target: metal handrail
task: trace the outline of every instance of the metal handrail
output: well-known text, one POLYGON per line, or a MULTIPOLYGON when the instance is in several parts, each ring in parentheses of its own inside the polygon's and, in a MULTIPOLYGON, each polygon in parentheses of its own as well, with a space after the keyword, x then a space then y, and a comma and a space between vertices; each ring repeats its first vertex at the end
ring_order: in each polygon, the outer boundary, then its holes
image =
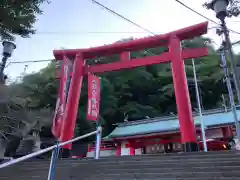
POLYGON ((102 129, 97 129, 97 130, 86 134, 75 138, 58 144, 59 145, 54 145, 49 147, 33 153, 29 154, 13 160, 7 162, 2 164, 0 164, 0 169, 6 167, 7 167, 14 164, 24 161, 37 156, 50 151, 58 147, 61 147, 68 144, 85 138, 91 136, 100 132, 101 130, 102 129))

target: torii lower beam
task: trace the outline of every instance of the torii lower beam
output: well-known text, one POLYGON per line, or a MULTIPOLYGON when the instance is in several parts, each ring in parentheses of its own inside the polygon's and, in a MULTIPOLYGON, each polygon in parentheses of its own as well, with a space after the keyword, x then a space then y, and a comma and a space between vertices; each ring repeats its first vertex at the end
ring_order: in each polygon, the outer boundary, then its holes
MULTIPOLYGON (((85 75, 89 73, 100 73, 112 71, 117 71, 117 70, 134 68, 138 67, 151 65, 155 64, 166 63, 170 63, 171 61, 171 55, 169 52, 165 52, 160 55, 156 56, 150 56, 142 58, 137 58, 133 60, 127 59, 125 58, 121 59, 121 61, 108 64, 104 64, 94 65, 87 67, 87 65, 84 69, 84 73, 85 75)), ((196 48, 194 49, 186 49, 182 51, 183 60, 184 59, 190 59, 200 57, 209 55, 208 54, 208 49, 206 48, 196 48)))

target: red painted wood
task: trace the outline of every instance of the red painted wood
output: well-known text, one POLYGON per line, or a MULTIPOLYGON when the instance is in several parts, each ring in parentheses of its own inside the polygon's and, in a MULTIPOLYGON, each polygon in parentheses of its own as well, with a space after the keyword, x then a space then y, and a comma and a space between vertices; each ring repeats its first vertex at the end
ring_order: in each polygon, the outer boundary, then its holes
POLYGON ((134 156, 135 154, 135 149, 132 145, 130 148, 130 156, 134 156))
POLYGON ((153 139, 155 138, 170 139, 174 137, 180 137, 180 135, 181 135, 179 131, 175 132, 171 131, 173 132, 156 133, 152 134, 141 135, 131 136, 126 137, 128 136, 116 138, 113 138, 113 141, 118 142, 120 142, 126 140, 126 139, 131 141, 135 141, 141 139, 153 139))
POLYGON ((140 58, 128 61, 123 61, 115 62, 108 64, 104 64, 96 65, 88 67, 85 68, 85 74, 90 73, 98 73, 103 72, 114 71, 122 69, 127 69, 132 68, 149 65, 169 62, 170 61, 169 54, 170 53, 163 53, 162 55, 156 56, 151 56, 143 58, 140 58))
POLYGON ((172 61, 172 70, 173 78, 174 90, 175 94, 179 121, 181 134, 182 143, 196 143, 196 133, 195 126, 193 121, 191 103, 188 88, 186 76, 184 62, 183 57, 181 51, 181 42, 179 38, 175 36, 171 38, 169 46, 169 51, 171 55, 170 57, 172 61))
POLYGON ((121 144, 119 143, 117 143, 116 156, 118 156, 116 157, 121 156, 121 144))
MULTIPOLYGON (((146 58, 148 57, 142 58, 138 58, 131 61, 131 62, 121 64, 123 63, 121 62, 115 62, 110 64, 106 64, 96 65, 89 67, 85 67, 85 73, 83 74, 87 75, 88 71, 90 73, 102 72, 103 71, 104 73, 104 70, 109 71, 119 70, 121 65, 125 67, 125 68, 129 68, 134 67, 144 66, 144 63, 146 62, 145 66, 146 65, 151 65, 150 63, 157 64, 161 61, 161 57, 157 56, 148 56, 154 58, 146 58), (159 57, 159 59, 157 58, 158 57, 159 57)), ((190 59, 208 55, 208 49, 206 48, 197 48, 193 49, 184 49, 182 52, 183 59, 190 59)), ((123 52, 120 57, 121 61, 128 61, 129 56, 129 52, 123 52)), ((60 79, 60 72, 57 71, 57 74, 56 78, 60 79)), ((168 60, 162 59, 162 62, 167 62, 171 60, 168 60)), ((70 75, 72 78, 72 73, 70 75)))
POLYGON ((63 58, 63 53, 67 56, 74 57, 78 53, 82 53, 84 59, 88 59, 93 58, 99 56, 103 56, 115 54, 118 54, 125 51, 134 51, 141 50, 145 48, 151 48, 159 46, 167 45, 169 39, 172 35, 176 35, 180 40, 190 39, 204 34, 207 33, 208 22, 204 22, 191 26, 187 27, 165 34, 159 35, 143 38, 138 39, 127 42, 123 42, 115 43, 108 45, 90 48, 86 49, 82 49, 54 50, 54 55, 57 61, 58 60, 62 60, 63 58))
POLYGON ((227 126, 229 127, 224 127, 220 128, 222 129, 223 136, 226 137, 232 137, 233 135, 231 127, 227 126))
MULTIPOLYGON (((100 149, 101 151, 108 150, 116 150, 117 148, 117 144, 111 141, 112 142, 107 141, 107 142, 102 141, 101 144, 100 149)), ((95 151, 95 144, 92 144, 89 149, 90 151, 88 152, 95 151)))
POLYGON ((132 146, 136 149, 138 148, 142 148, 146 146, 149 146, 159 144, 177 143, 181 143, 181 141, 180 137, 175 139, 169 139, 161 140, 155 141, 157 140, 152 139, 152 141, 141 140, 138 142, 134 141, 136 142, 128 143, 126 144, 126 148, 131 148, 132 146))
MULTIPOLYGON (((169 53, 167 52, 165 52, 160 55, 156 56, 149 56, 142 58, 137 58, 133 60, 128 61, 124 60, 124 61, 115 62, 108 64, 103 64, 86 67, 85 68, 85 74, 92 73, 98 73, 112 71, 117 71, 117 70, 133 68, 138 67, 150 65, 170 62, 171 58, 169 53)), ((189 59, 204 56, 208 55, 208 51, 207 48, 198 48, 194 49, 187 49, 183 50, 182 55, 183 59, 189 59)))
POLYGON ((120 61, 129 61, 131 57, 130 56, 130 52, 122 52, 120 55, 120 61))
POLYGON ((91 152, 92 147, 90 146, 92 145, 88 144, 88 152, 91 152))

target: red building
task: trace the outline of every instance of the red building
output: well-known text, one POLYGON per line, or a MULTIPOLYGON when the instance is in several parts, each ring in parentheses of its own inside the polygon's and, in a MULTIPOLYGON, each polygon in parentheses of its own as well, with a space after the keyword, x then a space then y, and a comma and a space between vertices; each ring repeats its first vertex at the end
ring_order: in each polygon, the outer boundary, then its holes
MULTIPOLYGON (((102 139, 101 156, 115 156, 134 155, 155 153, 174 152, 178 152, 182 151, 181 139, 178 118, 171 116, 170 117, 166 117, 126 122, 118 124, 112 133, 102 139)), ((203 113, 203 119, 205 124, 206 130, 206 135, 208 150, 223 150, 228 148, 226 144, 233 139, 235 132, 234 121, 232 111, 214 110, 203 113)), ((198 143, 200 150, 203 150, 201 139, 202 141, 199 116, 195 114, 194 118, 198 143)), ((87 156, 89 157, 93 156, 94 152, 94 145, 89 147, 87 156)), ((240 110, 237 110, 238 116, 240 116, 240 110)))

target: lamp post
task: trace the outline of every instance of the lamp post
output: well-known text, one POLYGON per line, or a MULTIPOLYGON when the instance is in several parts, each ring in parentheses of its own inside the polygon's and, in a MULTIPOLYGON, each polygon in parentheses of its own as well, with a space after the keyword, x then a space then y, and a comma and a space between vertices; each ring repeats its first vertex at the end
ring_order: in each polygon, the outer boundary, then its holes
POLYGON ((231 68, 233 73, 233 77, 236 90, 238 99, 238 104, 240 104, 240 82, 238 78, 240 77, 239 74, 240 74, 237 70, 236 62, 234 58, 234 54, 232 48, 232 46, 229 35, 229 32, 226 25, 225 18, 227 17, 228 13, 227 9, 229 2, 229 0, 214 0, 209 4, 209 8, 210 8, 216 12, 216 16, 221 22, 221 30, 217 32, 220 36, 223 33, 225 37, 225 40, 224 49, 228 50, 231 63, 231 68))
POLYGON ((193 72, 194 76, 195 88, 196 92, 196 96, 198 108, 200 120, 201 127, 202 137, 204 147, 204 151, 206 152, 208 151, 207 148, 206 136, 205 131, 205 126, 202 113, 202 109, 200 97, 198 82, 197 77, 195 65, 194 59, 192 59, 193 72))
POLYGON ((229 3, 229 0, 212 0, 209 4, 208 6, 210 6, 208 7, 215 11, 216 15, 217 18, 221 20, 224 19, 226 19, 224 18, 228 15, 227 11, 227 7, 229 3))
POLYGON ((2 56, 3 54, 2 62, 0 68, 0 83, 4 83, 4 71, 6 64, 8 58, 11 57, 12 54, 14 49, 16 48, 16 46, 13 42, 7 41, 5 41, 2 43, 3 47, 3 51, 2 56))

